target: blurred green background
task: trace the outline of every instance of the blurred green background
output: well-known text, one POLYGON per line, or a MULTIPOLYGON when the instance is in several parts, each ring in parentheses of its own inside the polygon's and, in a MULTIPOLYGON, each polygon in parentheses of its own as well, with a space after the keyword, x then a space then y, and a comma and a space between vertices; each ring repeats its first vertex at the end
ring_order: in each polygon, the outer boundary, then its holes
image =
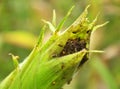
MULTIPOLYGON (((91 7, 89 9, 89 14, 88 16, 91 22, 99 12, 100 13, 98 21, 98 24, 102 23, 109 20, 109 24, 108 24, 104 27, 98 30, 92 35, 91 42, 91 49, 105 50, 105 54, 92 54, 90 60, 82 67, 77 75, 73 80, 70 85, 65 85, 65 89, 120 89, 120 0, 0 0, 0 81, 2 81, 14 68, 13 63, 11 57, 7 54, 12 53, 15 55, 19 55, 20 59, 19 62, 23 61, 25 57, 27 57, 30 52, 34 46, 41 29, 44 23, 40 20, 43 19, 51 21, 52 17, 52 10, 55 9, 57 14, 57 23, 61 22, 60 21, 65 15, 70 8, 74 5, 76 6, 74 10, 67 21, 66 22, 63 29, 64 29, 70 25, 82 12, 87 5, 91 3, 91 7)), ((49 31, 48 29, 46 32, 46 37, 47 39, 47 34, 49 31)))

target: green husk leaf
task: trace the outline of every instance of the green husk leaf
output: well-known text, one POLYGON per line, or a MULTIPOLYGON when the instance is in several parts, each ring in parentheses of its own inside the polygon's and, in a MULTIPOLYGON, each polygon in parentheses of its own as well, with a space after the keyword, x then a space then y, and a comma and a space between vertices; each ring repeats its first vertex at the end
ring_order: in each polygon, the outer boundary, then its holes
POLYGON ((19 61, 18 63, 19 56, 15 56, 11 53, 8 54, 12 57, 12 58, 14 65, 16 69, 19 67, 19 61))
POLYGON ((41 48, 43 43, 44 36, 46 25, 44 25, 40 32, 40 34, 38 38, 38 42, 37 40, 36 46, 37 48, 41 48))
POLYGON ((56 29, 53 25, 53 24, 48 21, 44 20, 41 20, 45 23, 48 24, 49 27, 52 32, 54 33, 56 29))
POLYGON ((102 24, 98 25, 97 25, 94 27, 92 32, 96 31, 97 29, 102 27, 109 23, 109 21, 106 22, 102 24))
POLYGON ((61 29, 63 26, 63 25, 71 13, 75 6, 71 6, 73 7, 71 8, 63 19, 58 26, 56 30, 57 33, 60 29, 61 31, 61 29))
POLYGON ((56 12, 57 11, 53 10, 53 16, 52 23, 56 28, 56 12))

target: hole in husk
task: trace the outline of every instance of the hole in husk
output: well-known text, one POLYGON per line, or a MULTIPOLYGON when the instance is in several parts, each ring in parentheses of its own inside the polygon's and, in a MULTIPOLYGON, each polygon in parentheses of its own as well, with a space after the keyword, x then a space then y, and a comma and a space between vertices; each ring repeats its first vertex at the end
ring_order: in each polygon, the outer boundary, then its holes
MULTIPOLYGON (((60 57, 63 56, 74 53, 80 51, 84 49, 87 49, 86 46, 87 43, 85 42, 87 41, 79 38, 74 38, 76 39, 68 39, 68 40, 63 48, 63 49, 58 56, 60 57)), ((89 54, 86 54, 83 58, 78 67, 79 67, 87 61, 88 59, 87 55, 89 54)))
POLYGON ((79 39, 81 38, 78 38, 74 39, 68 39, 68 41, 67 41, 65 46, 64 46, 62 51, 60 52, 59 56, 62 56, 74 53, 82 50, 82 49, 86 49, 86 41, 84 40, 79 39))

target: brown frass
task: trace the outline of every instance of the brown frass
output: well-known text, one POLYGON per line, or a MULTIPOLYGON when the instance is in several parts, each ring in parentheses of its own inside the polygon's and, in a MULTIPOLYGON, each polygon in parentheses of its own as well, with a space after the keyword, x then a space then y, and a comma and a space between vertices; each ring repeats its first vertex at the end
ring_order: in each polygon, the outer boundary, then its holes
POLYGON ((82 49, 86 49, 86 41, 84 40, 79 39, 81 38, 78 38, 74 39, 68 39, 68 40, 63 48, 64 49, 60 52, 59 56, 62 56, 74 53, 82 50, 82 49))
MULTIPOLYGON (((68 39, 68 40, 63 48, 64 49, 60 52, 59 56, 62 56, 70 54, 81 51, 81 50, 86 49, 87 49, 86 46, 87 42, 86 44, 86 40, 78 38, 74 38, 76 39, 68 39)), ((88 59, 86 54, 80 63, 79 66, 80 66, 86 62, 88 59)))

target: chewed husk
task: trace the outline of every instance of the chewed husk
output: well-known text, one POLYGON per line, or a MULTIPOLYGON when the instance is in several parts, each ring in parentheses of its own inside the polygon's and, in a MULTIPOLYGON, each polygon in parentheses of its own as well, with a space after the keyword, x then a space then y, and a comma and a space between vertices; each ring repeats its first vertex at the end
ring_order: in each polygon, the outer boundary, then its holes
MULTIPOLYGON (((87 20, 88 9, 89 5, 73 24, 68 27, 65 31, 61 32, 60 31, 64 23, 70 14, 73 8, 73 6, 70 10, 65 17, 58 26, 57 28, 55 27, 56 21, 56 15, 54 11, 54 13, 52 24, 48 21, 43 20, 49 27, 53 33, 49 40, 45 43, 43 45, 43 40, 45 28, 45 26, 44 26, 38 41, 30 55, 20 64, 20 71, 14 70, 0 85, 0 89, 61 89, 64 84, 68 82, 69 83, 72 78, 72 77, 78 68, 79 67, 85 63, 88 59, 88 54, 92 52, 98 53, 97 52, 101 53, 100 52, 102 51, 89 50, 89 45, 91 33, 95 31, 96 29, 105 25, 106 23, 104 24, 95 26, 96 21, 98 16, 96 17, 94 21, 90 23, 88 19, 87 20)), ((19 64, 15 62, 15 66, 17 66, 19 64)))
MULTIPOLYGON (((47 61, 50 57, 50 59, 55 55, 59 55, 62 50, 66 43, 69 39, 73 39, 79 35, 79 34, 83 34, 83 35, 85 34, 86 36, 86 32, 89 26, 90 25, 86 25, 88 24, 88 19, 87 21, 86 17, 88 13, 87 8, 88 10, 89 5, 84 11, 80 17, 78 17, 78 19, 69 27, 63 32, 62 33, 58 35, 54 34, 53 35, 44 46, 43 48, 42 46, 41 53, 44 53, 43 55, 41 54, 41 56, 45 56, 44 59, 40 60, 43 61, 47 61), (45 51, 46 47, 48 47, 47 50, 46 49, 45 51), (76 30, 76 35, 75 33, 76 30), (81 24, 81 28, 80 26, 81 24), (63 47, 61 47, 62 45, 63 47), (80 33, 81 32, 83 33, 80 33), (45 54, 46 53, 48 54, 45 54)), ((80 39, 84 40, 85 37, 81 37, 80 39)))

